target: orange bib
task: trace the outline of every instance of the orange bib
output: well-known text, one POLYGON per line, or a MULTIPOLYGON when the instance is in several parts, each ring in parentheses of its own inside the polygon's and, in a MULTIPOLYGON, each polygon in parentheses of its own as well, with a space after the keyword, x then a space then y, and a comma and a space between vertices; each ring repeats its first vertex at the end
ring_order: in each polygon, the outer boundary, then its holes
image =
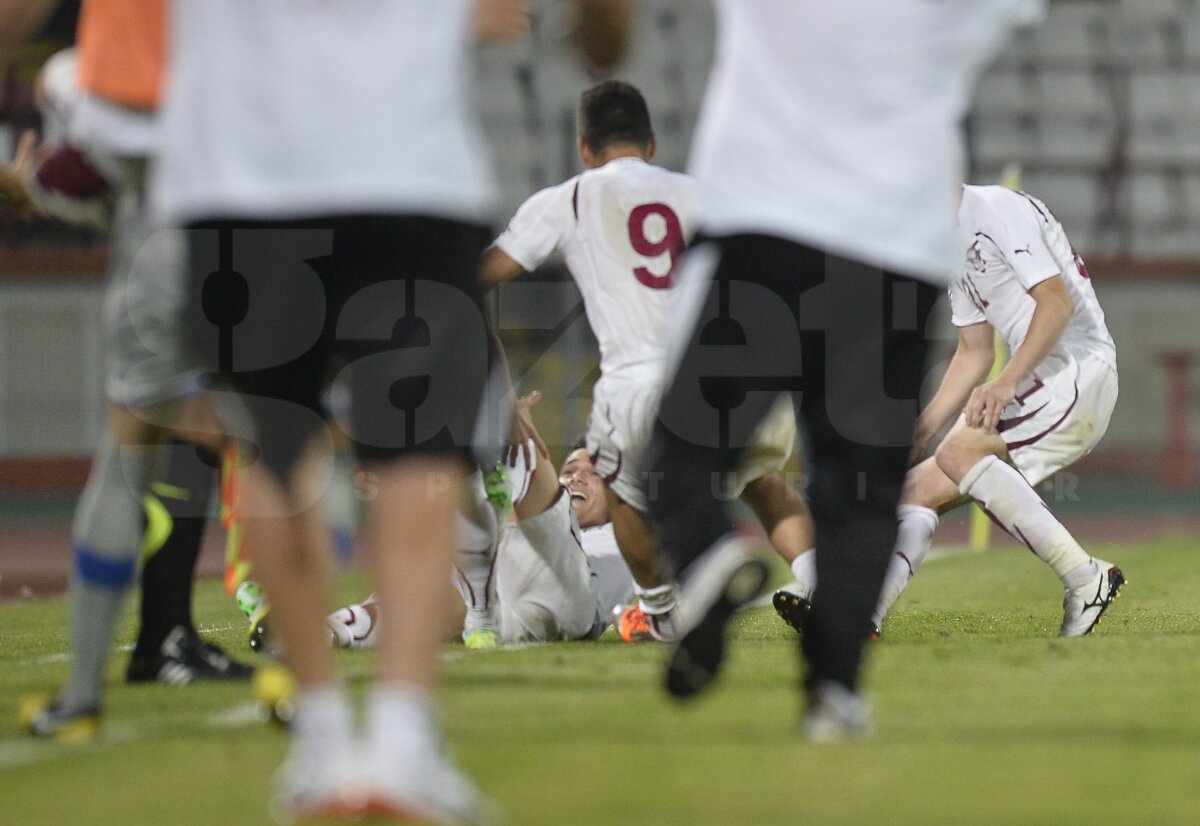
POLYGON ((80 83, 85 90, 126 107, 151 110, 157 107, 165 59, 165 0, 85 0, 82 6, 77 34, 77 49, 80 83))

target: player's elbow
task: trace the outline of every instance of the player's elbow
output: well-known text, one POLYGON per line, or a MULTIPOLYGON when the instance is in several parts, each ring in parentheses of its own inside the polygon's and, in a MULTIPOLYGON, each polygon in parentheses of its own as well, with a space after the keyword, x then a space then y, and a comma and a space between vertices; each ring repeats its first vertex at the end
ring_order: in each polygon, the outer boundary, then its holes
POLYGON ((480 263, 479 282, 481 288, 486 289, 500 285, 510 280, 520 273, 521 267, 500 249, 493 245, 486 250, 480 263))

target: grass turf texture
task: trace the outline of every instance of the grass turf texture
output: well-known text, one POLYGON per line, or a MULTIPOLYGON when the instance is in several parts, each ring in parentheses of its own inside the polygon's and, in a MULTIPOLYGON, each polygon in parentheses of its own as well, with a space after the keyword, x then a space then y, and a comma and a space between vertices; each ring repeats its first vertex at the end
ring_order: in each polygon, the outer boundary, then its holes
MULTIPOLYGON (((1091 639, 1057 640, 1060 590, 1042 565, 1014 548, 932 561, 911 586, 872 652, 869 682, 879 733, 870 743, 815 747, 797 737, 799 668, 793 635, 765 608, 740 618, 731 663, 716 689, 686 708, 669 701, 659 689, 662 648, 602 641, 480 653, 452 648, 444 668, 443 719, 459 760, 503 806, 510 824, 1037 823, 1200 823, 1200 610, 1195 597, 1198 543, 1181 540, 1092 550, 1123 565, 1131 584, 1091 639)), ((207 684, 181 688, 116 684, 126 655, 114 659, 102 743, 70 748, 22 737, 11 712, 20 694, 56 685, 65 671, 64 604, 49 601, 0 606, 0 703, 8 712, 0 721, 0 822, 7 824, 228 824, 265 823, 271 776, 284 754, 284 735, 251 719, 248 687, 207 684)), ((215 583, 201 583, 196 614, 217 640, 245 656, 243 622, 215 583)), ((359 684, 371 665, 369 652, 338 655, 359 684)), ((127 617, 120 635, 129 642, 133 618, 127 617)))

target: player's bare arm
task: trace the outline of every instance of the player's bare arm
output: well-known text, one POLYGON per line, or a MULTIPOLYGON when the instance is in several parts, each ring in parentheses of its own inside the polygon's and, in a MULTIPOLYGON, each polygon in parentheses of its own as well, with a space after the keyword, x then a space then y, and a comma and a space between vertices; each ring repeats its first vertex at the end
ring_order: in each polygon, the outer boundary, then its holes
POLYGON ((481 263, 480 274, 480 283, 482 288, 487 289, 506 283, 514 279, 524 271, 523 267, 500 248, 494 245, 486 250, 481 263))
POLYGON ((914 459, 922 456, 928 443, 947 423, 960 414, 972 392, 986 377, 994 362, 994 331, 990 324, 981 322, 958 328, 958 343, 954 354, 935 395, 922 412, 917 421, 913 452, 914 459))
POLYGON ((597 70, 609 70, 618 64, 624 56, 628 43, 633 13, 633 0, 577 0, 579 15, 578 22, 571 35, 587 59, 597 70))
POLYGON ((972 393, 965 410, 967 425, 995 431, 1003 411, 1016 395, 1016 389, 1033 371, 1058 343, 1074 312, 1074 303, 1061 276, 1055 275, 1038 283, 1029 292, 1036 302, 1036 307, 1025 339, 998 377, 977 387, 972 393))

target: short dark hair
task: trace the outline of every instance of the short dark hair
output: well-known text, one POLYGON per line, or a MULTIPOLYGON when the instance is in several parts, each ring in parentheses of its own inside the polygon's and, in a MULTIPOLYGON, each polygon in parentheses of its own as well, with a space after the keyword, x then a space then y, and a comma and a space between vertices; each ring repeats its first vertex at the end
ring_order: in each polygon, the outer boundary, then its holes
POLYGON ((578 109, 578 121, 579 137, 591 152, 599 152, 612 145, 627 143, 648 149, 653 136, 649 112, 641 92, 634 85, 621 81, 606 81, 581 93, 578 109))

